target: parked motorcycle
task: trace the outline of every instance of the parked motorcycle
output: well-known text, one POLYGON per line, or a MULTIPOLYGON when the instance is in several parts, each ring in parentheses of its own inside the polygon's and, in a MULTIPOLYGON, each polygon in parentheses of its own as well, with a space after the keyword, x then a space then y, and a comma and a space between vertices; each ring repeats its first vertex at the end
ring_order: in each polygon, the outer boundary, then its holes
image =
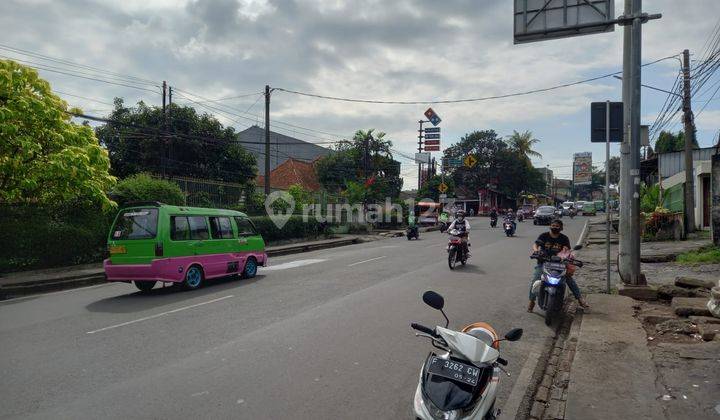
POLYGON ((467 254, 463 242, 463 238, 468 234, 464 232, 461 233, 458 229, 453 229, 447 232, 450 236, 447 247, 448 257, 448 264, 450 269, 453 270, 458 262, 465 266, 467 260, 467 254))
MULTIPOLYGON (((565 298, 566 278, 575 273, 575 267, 582 267, 584 262, 575 259, 573 251, 569 251, 550 257, 542 252, 532 253, 531 258, 543 264, 541 278, 534 283, 532 287, 537 296, 537 302, 539 307, 545 311, 545 324, 549 326, 562 310, 565 298)), ((578 250, 583 247, 578 244, 573 250, 578 250)))
POLYGON ((415 238, 415 239, 419 239, 419 229, 416 225, 411 227, 409 226, 406 231, 406 235, 408 240, 415 238))
POLYGON ((508 237, 514 236, 515 230, 515 225, 511 220, 507 219, 503 221, 503 228, 506 235, 508 237))
POLYGON ((431 307, 441 312, 446 321, 445 327, 437 326, 433 329, 416 323, 410 325, 416 332, 416 336, 429 338, 433 346, 441 351, 437 353, 431 352, 424 362, 420 372, 419 382, 416 388, 413 405, 415 417, 423 420, 446 419, 495 419, 500 412, 494 408, 501 371, 510 376, 504 368, 508 362, 500 357, 499 346, 501 341, 518 341, 522 336, 524 330, 517 328, 511 330, 500 340, 493 327, 483 322, 477 322, 466 326, 460 332, 448 328, 449 321, 443 310, 444 298, 436 292, 428 291, 423 294, 423 301, 431 307))

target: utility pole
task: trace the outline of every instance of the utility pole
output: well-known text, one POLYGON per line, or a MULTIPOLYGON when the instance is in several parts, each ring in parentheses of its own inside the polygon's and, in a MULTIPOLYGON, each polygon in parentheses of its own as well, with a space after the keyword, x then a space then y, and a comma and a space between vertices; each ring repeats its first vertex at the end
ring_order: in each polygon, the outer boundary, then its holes
MULTIPOLYGON (((422 153, 423 135, 423 126, 424 120, 419 120, 418 123, 419 123, 418 138, 418 153, 422 153)), ((419 165, 418 172, 418 191, 421 189, 422 185, 422 167, 423 163, 419 161, 418 167, 419 165)))
POLYGON ((641 136, 640 130, 641 80, 641 25, 648 17, 642 15, 642 0, 625 0, 623 19, 621 23, 624 27, 623 50, 623 93, 624 115, 624 140, 621 146, 621 177, 620 188, 621 192, 620 207, 619 270, 621 277, 626 284, 634 286, 645 286, 646 282, 640 271, 640 241, 639 176, 641 136))
POLYGON ((685 178, 684 203, 685 221, 685 233, 695 232, 695 217, 693 161, 693 154, 695 131, 694 118, 691 105, 690 67, 689 50, 685 49, 683 52, 683 115, 685 146, 684 150, 685 178))
POLYGON ((162 102, 163 122, 164 132, 162 136, 162 149, 163 151, 161 160, 162 176, 164 179, 166 175, 167 148, 167 107, 166 103, 167 91, 167 82, 163 80, 162 87, 162 102))
POLYGON ((265 172, 264 192, 267 197, 270 193, 270 115, 269 117, 270 109, 270 98, 271 90, 268 84, 265 87, 265 169, 264 174, 265 172))

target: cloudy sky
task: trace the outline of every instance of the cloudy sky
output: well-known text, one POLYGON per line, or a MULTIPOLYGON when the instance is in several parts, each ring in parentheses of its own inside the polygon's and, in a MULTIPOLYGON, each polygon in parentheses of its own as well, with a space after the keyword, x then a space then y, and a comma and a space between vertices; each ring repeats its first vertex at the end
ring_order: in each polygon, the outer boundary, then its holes
MULTIPOLYGON (((222 122, 242 129, 262 120, 263 104, 260 94, 265 85, 323 95, 364 99, 424 101, 492 96, 552 86, 621 70, 622 31, 513 46, 512 1, 508 0, 114 0, 3 0, 0 4, 0 25, 3 29, 0 56, 45 64, 41 73, 64 98, 93 115, 105 115, 114 97, 121 97, 131 104, 139 100, 160 105, 159 84, 165 79, 175 90, 175 102, 236 97, 218 102, 203 102, 222 122), (93 67, 82 70, 8 50, 8 46, 93 67), (77 78, 78 74, 120 84, 77 78)), ((589 102, 620 99, 620 81, 610 78, 542 93, 497 100, 432 106, 442 118, 443 144, 447 146, 474 129, 493 129, 503 136, 530 129, 542 142, 537 148, 544 158, 533 162, 538 166, 550 166, 559 177, 570 177, 572 153, 591 150, 597 163, 604 163, 604 146, 589 144, 589 102)), ((410 156, 417 147, 417 123, 427 105, 384 105, 327 101, 276 91, 272 98, 272 129, 313 142, 328 142, 364 127, 386 131, 399 151, 410 156)), ((689 50, 697 66, 720 17, 719 0, 644 0, 644 11, 663 14, 663 18, 643 25, 643 63, 689 50)), ((701 88, 693 104, 697 117, 699 145, 712 145, 720 127, 720 71, 701 88)), ((643 83, 670 90, 680 66, 673 58, 644 68, 643 83)), ((644 88, 642 108, 643 124, 653 124, 668 95, 644 88)), ((402 157, 405 189, 417 183, 417 167, 402 157)), ((678 114, 669 126, 675 130, 682 128, 678 114)), ((616 0, 616 15, 621 14, 622 1, 616 0)))

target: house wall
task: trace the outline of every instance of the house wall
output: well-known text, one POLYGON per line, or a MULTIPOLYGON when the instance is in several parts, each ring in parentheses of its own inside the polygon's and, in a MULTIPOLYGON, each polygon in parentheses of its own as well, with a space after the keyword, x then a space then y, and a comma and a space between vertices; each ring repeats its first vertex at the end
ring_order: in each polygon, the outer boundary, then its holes
MULTIPOLYGON (((694 206, 696 228, 703 228, 703 200, 709 199, 709 197, 703 197, 703 178, 709 177, 711 173, 711 162, 708 160, 702 160, 700 161, 694 161, 694 168, 693 172, 694 182, 694 206)), ((684 170, 675 174, 667 178, 662 180, 662 189, 666 190, 677 185, 685 184, 685 175, 684 170)))

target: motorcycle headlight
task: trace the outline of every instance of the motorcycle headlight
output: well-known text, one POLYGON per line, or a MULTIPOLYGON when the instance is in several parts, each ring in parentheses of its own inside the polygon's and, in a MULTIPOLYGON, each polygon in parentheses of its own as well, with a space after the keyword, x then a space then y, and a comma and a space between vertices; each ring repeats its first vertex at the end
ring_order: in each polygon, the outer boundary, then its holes
POLYGON ((430 415, 433 419, 444 420, 456 420, 460 418, 460 412, 457 410, 447 411, 443 411, 439 409, 430 401, 423 398, 420 388, 418 388, 414 399, 414 408, 417 415, 425 412, 430 415))
POLYGON ((558 285, 560 282, 560 277, 556 277, 548 276, 547 278, 547 282, 551 285, 558 285))

